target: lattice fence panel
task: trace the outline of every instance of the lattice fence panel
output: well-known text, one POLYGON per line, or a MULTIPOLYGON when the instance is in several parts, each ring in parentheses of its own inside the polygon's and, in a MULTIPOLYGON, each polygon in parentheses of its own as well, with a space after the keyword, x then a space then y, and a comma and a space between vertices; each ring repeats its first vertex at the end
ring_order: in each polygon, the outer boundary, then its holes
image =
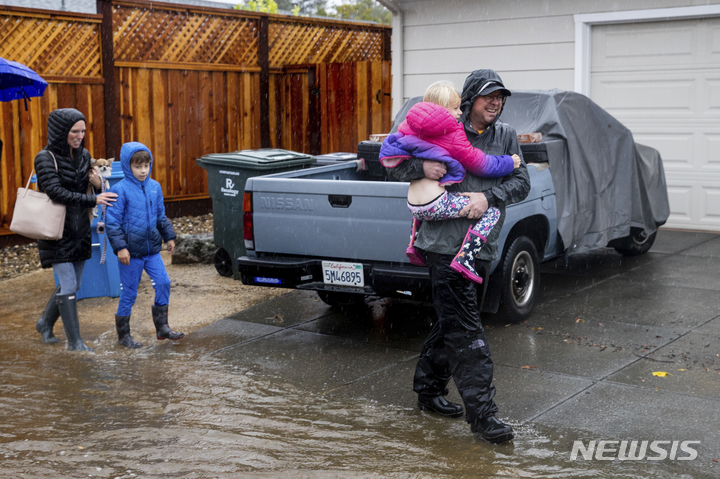
POLYGON ((272 18, 269 27, 269 59, 270 67, 278 68, 291 64, 328 63, 343 63, 361 61, 380 61, 384 59, 384 29, 368 27, 369 28, 321 23, 279 21, 272 18))
POLYGON ((0 12, 0 57, 22 63, 33 69, 41 75, 75 77, 93 77, 98 78, 102 76, 100 37, 100 22, 41 16, 36 17, 28 14, 15 15, 11 12, 0 12))
POLYGON ((198 63, 254 67, 258 66, 258 20, 254 18, 246 18, 236 15, 224 15, 217 13, 200 13, 193 11, 164 10, 157 3, 153 7, 113 5, 114 51, 115 61, 138 62, 155 61, 169 63, 198 63))

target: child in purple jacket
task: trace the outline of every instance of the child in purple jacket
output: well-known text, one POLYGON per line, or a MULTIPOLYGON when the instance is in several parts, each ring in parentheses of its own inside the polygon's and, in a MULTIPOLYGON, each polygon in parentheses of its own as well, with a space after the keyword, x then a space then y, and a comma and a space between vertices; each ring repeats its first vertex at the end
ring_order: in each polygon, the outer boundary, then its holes
MULTIPOLYGON (((505 176, 520 165, 520 157, 516 155, 488 155, 471 145, 467 139, 462 124, 458 123, 461 113, 460 107, 461 97, 452 85, 445 82, 436 82, 427 89, 422 102, 413 106, 396 133, 389 135, 383 143, 380 153, 381 163, 387 167, 393 167, 405 160, 413 157, 444 162, 448 171, 439 181, 426 178, 411 181, 408 193, 408 206, 413 216, 410 244, 405 251, 412 264, 425 265, 425 259, 420 250, 413 246, 421 221, 460 218, 459 213, 470 201, 463 193, 447 192, 443 185, 461 182, 467 171, 478 176, 494 178, 505 176)), ((482 284, 482 278, 474 268, 475 258, 486 241, 487 236, 500 218, 500 210, 491 206, 473 227, 469 228, 460 250, 449 266, 467 279, 482 284)))

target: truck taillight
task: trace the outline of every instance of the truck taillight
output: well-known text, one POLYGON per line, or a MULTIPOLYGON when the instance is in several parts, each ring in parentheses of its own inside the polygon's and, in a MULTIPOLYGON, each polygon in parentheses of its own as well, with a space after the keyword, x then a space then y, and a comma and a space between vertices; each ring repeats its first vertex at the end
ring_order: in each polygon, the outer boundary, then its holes
POLYGON ((252 219, 252 192, 245 192, 243 198, 243 232, 244 242, 246 250, 254 250, 253 220, 252 219))

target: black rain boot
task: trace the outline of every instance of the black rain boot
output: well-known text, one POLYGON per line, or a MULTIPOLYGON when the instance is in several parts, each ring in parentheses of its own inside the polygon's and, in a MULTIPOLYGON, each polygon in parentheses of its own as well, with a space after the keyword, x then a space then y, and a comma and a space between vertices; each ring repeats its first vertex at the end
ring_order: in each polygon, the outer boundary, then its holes
POLYGON ((482 247, 486 242, 486 238, 473 230, 471 225, 467 232, 460 250, 450 263, 450 268, 459 273, 465 278, 478 284, 482 284, 483 280, 475 269, 476 256, 482 247))
POLYGON ((184 333, 173 331, 168 325, 168 305, 163 306, 152 306, 152 315, 157 334, 157 339, 160 340, 168 339, 173 340, 177 340, 184 337, 184 333))
POLYGON ((132 349, 141 348, 142 344, 138 342, 133 339, 130 333, 130 329, 129 322, 131 316, 121 316, 115 315, 116 330, 118 335, 118 343, 132 349))
POLYGON ((36 329, 42 336, 42 341, 45 343, 57 343, 60 341, 53 335, 53 328, 60 315, 58 307, 56 303, 56 297, 60 290, 60 286, 58 286, 52 295, 43 314, 36 323, 36 329))
POLYGON ((427 410, 445 417, 455 418, 463 416, 463 409, 461 405, 448 401, 444 396, 430 396, 419 394, 418 397, 418 406, 420 410, 427 410))
POLYGON ((89 348, 83 341, 80 335, 80 330, 77 309, 77 304, 76 293, 68 295, 57 295, 56 300, 62 321, 66 336, 68 341, 67 350, 74 351, 93 351, 93 349, 89 348))
POLYGON ((493 415, 475 421, 471 426, 471 430, 489 442, 497 444, 511 440, 514 438, 514 431, 512 427, 498 419, 493 415))

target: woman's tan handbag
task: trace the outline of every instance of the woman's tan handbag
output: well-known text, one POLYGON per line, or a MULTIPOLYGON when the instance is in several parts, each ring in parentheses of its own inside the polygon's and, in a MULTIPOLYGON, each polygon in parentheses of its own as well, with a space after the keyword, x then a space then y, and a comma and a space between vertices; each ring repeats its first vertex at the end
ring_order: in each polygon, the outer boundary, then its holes
MULTIPOLYGON (((29 188, 30 182, 29 178, 25 188, 18 188, 17 197, 13 216, 10 227, 13 232, 32 239, 55 240, 62 239, 66 214, 66 206, 52 202, 46 194, 29 188)), ((53 154, 49 152, 53 157, 56 169, 58 171, 57 163, 53 154)), ((34 168, 31 177, 34 173, 34 168)))

